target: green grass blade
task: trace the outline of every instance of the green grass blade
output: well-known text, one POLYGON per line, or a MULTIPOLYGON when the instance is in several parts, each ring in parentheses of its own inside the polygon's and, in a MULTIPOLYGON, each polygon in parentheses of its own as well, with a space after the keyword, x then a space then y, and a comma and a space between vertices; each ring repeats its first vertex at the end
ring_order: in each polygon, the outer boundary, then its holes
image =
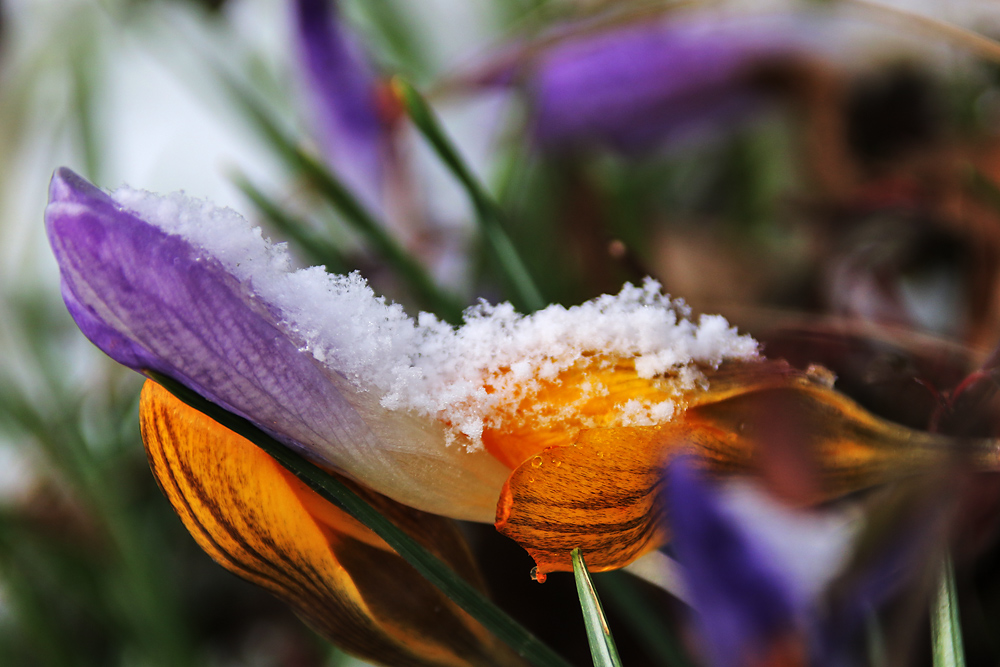
POLYGON ((393 88, 414 124, 465 190, 472 204, 487 244, 505 278, 513 290, 513 299, 520 309, 532 312, 545 307, 547 303, 502 224, 503 216, 499 206, 466 164, 449 138, 432 110, 423 98, 408 82, 397 76, 392 81, 393 88))
POLYGON ((445 564, 340 482, 263 432, 247 420, 226 411, 175 380, 157 373, 150 373, 151 377, 187 405, 208 415, 219 423, 254 443, 324 498, 342 509, 375 532, 412 566, 462 608, 528 661, 538 667, 570 667, 566 661, 505 613, 478 590, 468 584, 445 564))
POLYGON ((463 308, 456 299, 439 288, 421 264, 392 237, 381 222, 377 220, 341 181, 315 158, 304 151, 279 125, 260 100, 235 79, 220 71, 218 76, 247 116, 290 169, 302 175, 310 181, 320 195, 338 211, 344 219, 405 282, 423 307, 437 314, 450 323, 460 323, 463 308))
POLYGON ((336 245, 328 239, 322 237, 311 229, 310 225, 290 214, 246 177, 242 172, 237 171, 230 177, 234 184, 254 205, 271 224, 298 244, 311 262, 323 265, 332 273, 346 273, 351 269, 348 260, 336 245))
POLYGON ((633 576, 622 571, 612 571, 597 575, 597 585, 612 611, 623 619, 646 651, 657 663, 666 667, 693 667, 691 662, 685 655, 672 629, 666 625, 662 615, 644 597, 633 576))
POLYGON ((382 58, 386 58, 390 67, 394 70, 401 70, 409 73, 422 80, 432 75, 434 68, 428 53, 425 34, 413 29, 413 19, 408 14, 406 0, 355 0, 353 9, 361 13, 373 29, 376 46, 382 46, 375 51, 382 58))
POLYGON ((965 662, 962 635, 958 610, 958 603, 953 566, 950 557, 946 556, 942 569, 940 581, 936 597, 931 610, 931 619, 933 658, 933 667, 965 667, 965 662))
POLYGON ((573 571, 593 660, 595 667, 622 667, 610 629, 608 625, 598 596, 585 564, 580 548, 572 550, 573 571))

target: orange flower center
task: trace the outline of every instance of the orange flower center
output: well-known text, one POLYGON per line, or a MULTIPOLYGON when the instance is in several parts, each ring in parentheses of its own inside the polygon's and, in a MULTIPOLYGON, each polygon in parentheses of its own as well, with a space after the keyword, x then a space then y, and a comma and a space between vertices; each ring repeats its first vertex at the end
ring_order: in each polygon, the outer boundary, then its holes
MULTIPOLYGON (((589 356, 550 380, 532 380, 534 386, 523 390, 519 399, 503 409, 499 417, 486 422, 482 438, 486 450, 512 470, 529 458, 552 446, 573 444, 583 429, 625 426, 651 426, 667 422, 683 410, 684 395, 695 382, 681 374, 666 377, 643 378, 636 372, 634 359, 611 359, 599 356, 589 356)), ((485 384, 489 393, 493 385, 510 379, 502 375, 485 384)))

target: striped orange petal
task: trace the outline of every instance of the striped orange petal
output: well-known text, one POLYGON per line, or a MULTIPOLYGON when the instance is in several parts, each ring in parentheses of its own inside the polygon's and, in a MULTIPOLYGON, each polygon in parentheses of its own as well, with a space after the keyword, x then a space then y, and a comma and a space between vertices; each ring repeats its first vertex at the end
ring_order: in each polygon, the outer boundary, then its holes
MULTIPOLYGON (((239 576, 263 587, 291 605, 315 630, 345 650, 364 659, 385 665, 450 666, 521 664, 517 658, 491 634, 437 590, 370 530, 316 494, 253 444, 185 404, 158 385, 148 380, 141 396, 141 426, 151 468, 164 493, 196 541, 214 560, 239 576)), ((481 577, 455 524, 450 520, 411 509, 341 478, 397 525, 452 566, 463 577, 482 588, 481 577)))
MULTIPOLYGON (((528 456, 513 471, 505 485, 497 509, 496 528, 526 549, 536 561, 535 577, 542 581, 548 572, 572 570, 570 551, 580 546, 592 571, 620 568, 665 543, 669 536, 660 499, 663 467, 680 451, 693 453, 712 474, 750 473, 756 469, 764 440, 774 431, 772 421, 779 419, 816 463, 818 480, 807 502, 820 502, 925 469, 954 449, 952 439, 902 427, 875 417, 833 388, 823 372, 798 372, 782 362, 727 362, 717 369, 705 369, 706 384, 682 391, 677 398, 676 416, 660 425, 570 427, 559 433, 543 433, 539 441, 553 440, 528 456)), ((662 389, 663 378, 637 382, 623 365, 624 380, 600 399, 618 405, 639 396, 645 400, 662 389)), ((583 379, 566 376, 559 392, 583 379)), ((518 436, 514 445, 527 452, 525 436, 518 436)), ((995 453, 985 453, 989 461, 996 461, 995 453)), ((993 452, 996 445, 984 445, 993 452)))

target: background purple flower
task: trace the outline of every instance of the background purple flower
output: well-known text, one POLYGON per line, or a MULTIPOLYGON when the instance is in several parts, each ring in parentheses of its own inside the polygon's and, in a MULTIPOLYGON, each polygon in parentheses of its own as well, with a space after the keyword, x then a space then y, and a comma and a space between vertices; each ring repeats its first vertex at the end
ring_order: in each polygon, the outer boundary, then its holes
POLYGON ((671 463, 666 472, 666 503, 676 557, 681 567, 705 653, 713 666, 759 665, 789 659, 796 663, 838 667, 863 663, 868 637, 865 631, 878 612, 930 565, 937 567, 937 546, 943 543, 951 504, 930 492, 926 480, 914 482, 892 502, 871 505, 863 518, 856 510, 802 512, 780 504, 751 484, 716 485, 703 478, 694 460, 684 457, 671 463))
POLYGON ((803 38, 797 21, 721 21, 716 16, 711 19, 644 23, 559 42, 539 59, 529 85, 535 108, 534 132, 539 143, 550 148, 597 144, 628 151, 649 149, 740 120, 762 108, 767 99, 751 77, 756 67, 800 51, 803 38))
POLYGON ((325 157, 334 171, 366 205, 376 212, 381 210, 384 163, 387 156, 387 128, 379 112, 376 74, 358 42, 343 23, 333 0, 296 0, 294 20, 304 72, 319 141, 325 157))

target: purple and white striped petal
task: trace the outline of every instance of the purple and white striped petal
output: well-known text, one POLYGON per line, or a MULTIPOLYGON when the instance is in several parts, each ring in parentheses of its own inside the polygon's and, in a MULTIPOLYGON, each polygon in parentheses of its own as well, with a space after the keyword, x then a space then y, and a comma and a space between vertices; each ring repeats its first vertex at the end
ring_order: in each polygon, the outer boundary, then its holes
POLYGON ((377 100, 377 77, 359 45, 340 20, 332 0, 296 0, 294 21, 302 65, 320 145, 331 168, 362 201, 375 212, 381 211, 385 161, 388 155, 388 129, 380 116, 377 100))
MULTIPOLYGON (((48 234, 62 274, 62 288, 68 308, 84 333, 112 358, 139 371, 154 370, 178 380, 214 402, 250 420, 290 446, 405 504, 452 517, 491 521, 506 471, 483 450, 471 451, 448 445, 441 423, 403 411, 386 410, 379 405, 380 395, 351 374, 350 359, 322 363, 290 321, 286 304, 306 300, 313 309, 337 308, 339 303, 316 303, 316 293, 302 288, 302 272, 289 272, 284 252, 271 246, 234 213, 181 197, 161 198, 126 190, 109 196, 66 168, 54 174, 46 216, 48 234), (219 235, 211 253, 211 234, 219 235)), ((388 338, 406 338, 409 321, 373 296, 364 284, 359 290, 342 289, 339 296, 345 319, 354 316, 351 300, 365 302, 367 315, 389 328, 388 338)), ((387 352, 358 346, 344 355, 387 352)), ((349 283, 351 277, 329 278, 349 283)))

